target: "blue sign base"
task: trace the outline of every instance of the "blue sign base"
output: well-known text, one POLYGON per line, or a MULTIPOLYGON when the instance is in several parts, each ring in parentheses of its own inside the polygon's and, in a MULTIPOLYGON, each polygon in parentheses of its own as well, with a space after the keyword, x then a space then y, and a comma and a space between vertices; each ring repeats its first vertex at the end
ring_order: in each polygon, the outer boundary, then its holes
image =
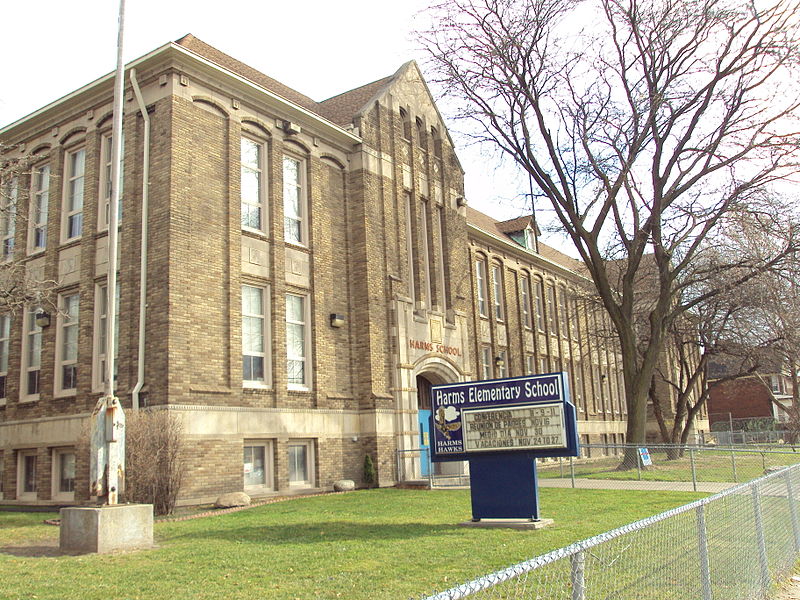
POLYGON ((493 455, 476 455, 469 458, 472 508, 473 521, 494 518, 539 520, 538 486, 535 460, 530 455, 509 453, 501 456, 493 455))

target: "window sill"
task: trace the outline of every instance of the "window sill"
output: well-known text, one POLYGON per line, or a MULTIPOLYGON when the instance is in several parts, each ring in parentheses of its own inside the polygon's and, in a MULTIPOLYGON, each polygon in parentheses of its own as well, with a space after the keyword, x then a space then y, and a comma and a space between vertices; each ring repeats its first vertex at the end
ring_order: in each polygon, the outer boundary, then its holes
POLYGON ((54 392, 54 398, 63 398, 74 397, 78 394, 76 389, 69 389, 67 390, 62 390, 54 392))
POLYGON ((79 245, 83 237, 81 236, 76 237, 60 241, 59 250, 63 250, 71 247, 79 245))
POLYGON ((292 385, 290 384, 287 388, 288 391, 293 392, 301 392, 303 393, 312 392, 312 388, 306 386, 292 385))
POLYGON ((307 252, 310 252, 310 249, 308 245, 301 243, 289 241, 284 240, 285 245, 288 247, 307 252))
POLYGON ((34 395, 27 396, 19 399, 19 404, 24 404, 37 402, 40 397, 39 393, 34 395))
POLYGON ((242 386, 243 390, 261 390, 270 391, 273 389, 271 384, 262 383, 255 381, 243 381, 242 386))
POLYGON ((6 406, 7 402, 7 398, 0 398, 0 407, 5 406, 6 406))
POLYGON ((33 257, 44 254, 46 250, 46 246, 45 248, 41 248, 33 249, 27 251, 27 256, 29 257, 33 257))
POLYGON ((265 231, 251 228, 241 227, 241 233, 245 234, 249 237, 265 240, 269 239, 268 235, 265 231))

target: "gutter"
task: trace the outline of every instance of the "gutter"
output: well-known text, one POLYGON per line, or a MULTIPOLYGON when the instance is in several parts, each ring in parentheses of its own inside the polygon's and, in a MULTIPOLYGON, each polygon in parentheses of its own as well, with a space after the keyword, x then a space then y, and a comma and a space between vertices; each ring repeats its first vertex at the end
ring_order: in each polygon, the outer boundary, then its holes
POLYGON ((138 334, 137 373, 137 380, 132 392, 132 410, 138 410, 140 406, 139 398, 141 390, 144 384, 145 368, 145 329, 146 307, 147 277, 147 250, 149 199, 150 137, 150 119, 136 77, 136 71, 134 67, 130 71, 130 78, 134 93, 139 109, 144 121, 142 206, 141 227, 140 258, 139 323, 138 334))

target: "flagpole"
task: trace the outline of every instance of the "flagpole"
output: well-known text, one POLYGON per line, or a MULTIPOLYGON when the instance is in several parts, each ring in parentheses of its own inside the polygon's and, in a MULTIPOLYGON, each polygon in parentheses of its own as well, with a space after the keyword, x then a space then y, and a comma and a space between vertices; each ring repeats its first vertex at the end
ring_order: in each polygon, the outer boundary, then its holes
POLYGON ((120 0, 119 7, 116 73, 114 88, 113 117, 111 143, 111 194, 109 207, 106 321, 106 367, 104 392, 106 409, 106 439, 108 463, 107 468, 106 493, 108 505, 117 504, 124 480, 124 419, 119 401, 115 396, 115 336, 117 316, 117 285, 119 200, 120 196, 120 164, 122 144, 123 105, 124 85, 123 41, 125 0, 120 0))

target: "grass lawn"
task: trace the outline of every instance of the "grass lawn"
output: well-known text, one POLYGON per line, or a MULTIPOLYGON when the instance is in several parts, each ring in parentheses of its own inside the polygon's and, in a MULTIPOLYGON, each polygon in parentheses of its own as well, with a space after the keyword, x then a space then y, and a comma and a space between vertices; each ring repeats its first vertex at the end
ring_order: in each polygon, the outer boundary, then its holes
POLYGON ((155 530, 158 549, 113 555, 57 556, 58 528, 41 524, 53 514, 0 512, 0 599, 183 599, 346 598, 350 600, 414 598, 427 591, 438 590, 698 498, 700 494, 633 491, 541 489, 541 516, 556 519, 553 527, 537 531, 462 528, 456 525, 470 516, 470 502, 467 490, 422 491, 382 489, 295 499, 230 514, 173 523, 156 523, 155 530))
MULTIPOLYGON (((751 453, 735 452, 736 475, 734 479, 733 461, 729 450, 695 452, 695 471, 698 482, 746 482, 764 474, 765 469, 771 466, 782 466, 800 463, 800 452, 751 453)), ((574 464, 575 476, 596 479, 635 480, 640 478, 644 481, 692 481, 691 461, 688 452, 682 459, 668 460, 663 452, 651 450, 653 466, 639 472, 635 469, 620 471, 615 470, 621 461, 621 455, 587 461, 574 464)), ((555 462, 537 463, 537 471, 540 478, 570 478, 569 460, 565 458, 561 464, 555 462)))

